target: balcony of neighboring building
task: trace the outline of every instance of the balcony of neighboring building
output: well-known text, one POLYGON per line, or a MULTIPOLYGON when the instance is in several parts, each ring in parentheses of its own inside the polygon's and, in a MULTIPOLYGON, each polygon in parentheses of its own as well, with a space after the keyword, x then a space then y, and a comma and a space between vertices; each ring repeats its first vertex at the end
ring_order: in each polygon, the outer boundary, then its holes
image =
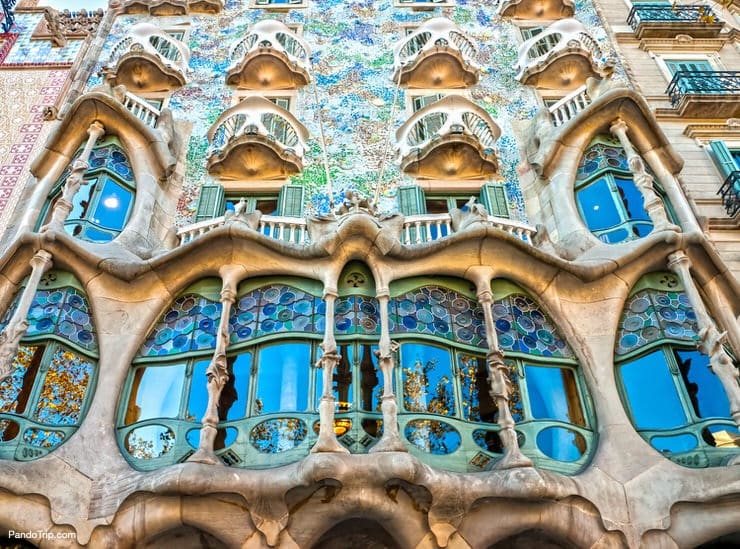
POLYGON ((674 113, 681 117, 694 118, 706 118, 723 119, 740 117, 740 71, 695 70, 680 70, 675 72, 666 92, 669 96, 674 113))
POLYGON ((309 57, 310 51, 307 45, 283 23, 273 20, 263 20, 253 25, 246 36, 231 48, 231 65, 227 70, 226 83, 244 89, 289 89, 304 86, 310 82, 310 64, 309 57))
POLYGON ((252 95, 224 112, 209 130, 208 135, 211 148, 206 168, 210 174, 224 179, 247 180, 266 180, 286 178, 302 171, 305 147, 305 140, 309 137, 306 128, 287 110, 264 98, 252 95))
POLYGON ((478 82, 480 68, 475 59, 477 50, 475 44, 453 23, 445 18, 433 18, 420 26, 405 38, 395 49, 395 62, 394 81, 399 85, 414 88, 464 88, 474 85, 478 82))
POLYGON ((449 95, 415 112, 397 132, 396 137, 402 171, 408 175, 424 179, 448 180, 453 179, 481 179, 493 176, 498 170, 498 161, 495 144, 500 134, 500 129, 487 112, 470 101, 459 95, 449 95))
POLYGON ((128 14, 148 14, 154 16, 174 16, 185 15, 189 13, 217 13, 221 12, 224 6, 224 0, 124 0, 122 8, 122 12, 128 14))
POLYGON ((574 0, 502 0, 498 8, 498 14, 503 17, 508 17, 525 20, 553 20, 573 17, 575 10, 575 5, 574 0))
POLYGON ((635 3, 630 11, 627 21, 634 31, 636 38, 675 38, 678 34, 686 35, 696 38, 716 38, 722 30, 724 24, 717 16, 709 5, 641 4, 635 3))
POLYGON ((533 36, 520 46, 517 78, 521 83, 547 89, 572 90, 585 84, 587 77, 602 77, 611 71, 611 61, 604 58, 601 48, 587 32, 581 23, 574 19, 566 19, 554 22, 540 33, 533 36))
POLYGON ((186 74, 190 53, 187 46, 154 24, 148 23, 141 23, 133 26, 127 35, 115 45, 111 53, 110 63, 104 70, 107 80, 113 85, 124 85, 128 89, 138 92, 149 92, 170 91, 184 85, 186 81, 186 74))
POLYGON ((736 226, 740 226, 740 171, 733 171, 724 182, 717 193, 721 198, 722 204, 730 218, 734 220, 736 226))

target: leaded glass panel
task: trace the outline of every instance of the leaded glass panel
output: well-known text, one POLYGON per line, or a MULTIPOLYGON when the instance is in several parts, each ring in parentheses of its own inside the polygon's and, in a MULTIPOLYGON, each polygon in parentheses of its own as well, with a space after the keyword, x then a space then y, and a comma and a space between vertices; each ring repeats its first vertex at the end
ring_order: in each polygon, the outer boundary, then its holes
POLYGON ((455 400, 452 371, 451 354, 449 350, 429 345, 410 343, 406 343, 401 345, 401 361, 404 407, 408 411, 413 412, 430 413, 448 416, 455 416, 455 400))
POLYGON ((70 350, 60 347, 56 347, 49 363, 33 417, 41 423, 55 425, 73 425, 79 423, 85 396, 94 370, 94 365, 92 361, 70 350))

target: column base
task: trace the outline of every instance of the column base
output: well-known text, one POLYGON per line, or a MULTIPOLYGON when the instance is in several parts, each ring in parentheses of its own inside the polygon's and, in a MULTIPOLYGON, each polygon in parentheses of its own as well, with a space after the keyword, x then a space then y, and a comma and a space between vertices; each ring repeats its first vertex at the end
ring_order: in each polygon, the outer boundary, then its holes
POLYGON ((349 450, 339 443, 334 432, 334 407, 335 403, 333 397, 322 397, 319 405, 320 423, 320 430, 318 440, 311 449, 309 453, 335 453, 350 454, 349 450))
POLYGON ((395 399, 395 395, 388 395, 382 397, 381 409, 383 414, 383 433, 379 442, 370 449, 368 453, 391 452, 408 452, 408 449, 401 439, 398 431, 397 416, 397 407, 395 399))

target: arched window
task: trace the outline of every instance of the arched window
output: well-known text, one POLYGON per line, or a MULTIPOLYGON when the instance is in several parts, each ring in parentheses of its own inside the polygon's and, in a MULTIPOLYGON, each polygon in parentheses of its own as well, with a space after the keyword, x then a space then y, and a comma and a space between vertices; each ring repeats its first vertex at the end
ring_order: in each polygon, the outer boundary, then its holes
MULTIPOLYGON (((99 141, 92 151, 89 161, 90 169, 85 173, 83 183, 73 199, 72 209, 65 223, 65 230, 71 235, 83 240, 102 243, 111 241, 123 230, 133 210, 135 195, 135 183, 132 168, 126 155, 116 138, 109 136, 99 141)), ((49 220, 55 204, 61 196, 64 184, 70 173, 72 161, 52 190, 45 214, 42 219, 49 220)))
MULTIPOLYGON (((585 151, 578 167, 575 186, 576 203, 581 217, 591 232, 605 243, 617 243, 644 237, 652 231, 653 224, 643 205, 643 197, 633 180, 633 175, 629 168, 626 155, 618 140, 611 136, 597 136, 585 151)), ((656 191, 662 196, 662 191, 656 186, 656 191)))
POLYGON ((731 418, 728 399, 720 381, 709 366, 709 358, 697 349, 698 329, 694 312, 679 280, 675 275, 667 273, 653 273, 642 278, 634 287, 626 303, 619 325, 616 343, 616 366, 622 399, 636 429, 654 448, 673 461, 689 467, 703 467, 719 465, 739 450, 740 433, 731 418))
MULTIPOLYGON (((498 410, 491 396, 486 358, 487 346, 483 311, 476 301, 474 290, 470 284, 459 280, 437 280, 433 283, 410 279, 391 285, 392 298, 390 315, 393 338, 400 342, 399 360, 403 403, 399 410, 399 423, 406 438, 419 455, 443 468, 462 471, 484 469, 502 455, 503 447, 498 435, 498 410)), ((519 288, 505 281, 496 281, 493 287, 495 298, 493 313, 500 344, 510 368, 513 391, 509 402, 510 410, 516 422, 522 450, 541 466, 565 472, 575 472, 585 464, 592 438, 586 404, 582 396, 584 389, 573 353, 539 306, 519 288)))
MULTIPOLYGON (((50 269, 42 278, 27 316, 28 328, 20 343, 9 377, 0 382, 0 458, 25 461, 42 457, 63 443, 76 431, 86 412, 94 386, 98 354, 97 340, 89 305, 81 287, 72 274, 50 269)), ((3 317, 0 329, 5 329, 22 296, 20 291, 14 302, 3 317)))

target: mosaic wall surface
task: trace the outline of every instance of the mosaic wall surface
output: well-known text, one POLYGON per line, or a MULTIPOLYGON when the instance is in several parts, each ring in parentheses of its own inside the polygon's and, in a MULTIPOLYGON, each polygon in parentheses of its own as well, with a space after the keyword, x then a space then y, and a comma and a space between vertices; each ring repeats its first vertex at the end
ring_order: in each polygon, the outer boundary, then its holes
MULTIPOLYGON (((322 120, 335 203, 339 203, 348 189, 354 189, 372 197, 380 178, 381 209, 388 211, 396 208, 395 192, 397 185, 412 183, 411 179, 399 172, 395 158, 394 132, 408 117, 403 88, 397 92, 393 83, 393 48, 405 34, 404 25, 418 24, 432 17, 444 16, 452 20, 480 45, 477 61, 485 68, 479 84, 470 90, 473 100, 489 112, 503 130, 498 142, 503 176, 506 182, 513 218, 525 219, 517 172, 520 159, 514 131, 532 117, 539 107, 534 91, 519 84, 514 78, 520 37, 517 27, 495 15, 495 4, 489 0, 458 0, 455 7, 423 12, 393 6, 392 0, 332 0, 310 1, 308 8, 277 12, 246 8, 243 0, 228 0, 224 12, 218 16, 156 17, 156 22, 165 29, 184 23, 192 24, 186 40, 192 52, 187 85, 173 93, 169 105, 176 119, 193 123, 188 143, 186 179, 177 224, 191 223, 200 186, 210 181, 205 169, 208 144, 206 134, 219 115, 232 104, 233 90, 225 85, 225 71, 230 64, 229 47, 243 37, 252 23, 262 19, 277 19, 289 24, 302 24, 302 36, 312 49, 312 84, 299 90, 295 113, 311 133, 304 172, 292 178, 292 182, 304 184, 308 188, 309 208, 313 211, 327 211, 329 206, 320 135, 319 114, 322 120), (395 117, 391 119, 395 100, 395 117)), ((578 1, 576 14, 609 57, 613 52, 590 1, 578 1)), ((109 52, 133 24, 144 20, 147 16, 122 16, 117 18, 103 50, 109 52)), ((92 77, 89 86, 101 84, 100 77, 92 77)), ((97 65, 101 68, 109 61, 104 55, 97 65)))

